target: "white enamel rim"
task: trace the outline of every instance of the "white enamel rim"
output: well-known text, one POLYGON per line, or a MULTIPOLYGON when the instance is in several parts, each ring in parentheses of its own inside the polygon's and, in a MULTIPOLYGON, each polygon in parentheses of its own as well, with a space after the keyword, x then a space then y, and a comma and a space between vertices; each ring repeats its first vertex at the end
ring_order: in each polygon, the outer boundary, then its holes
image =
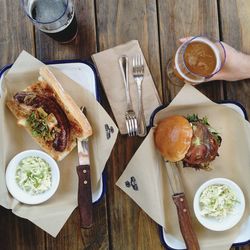
MULTIPOLYGON (((62 63, 52 64, 47 64, 50 66, 58 69, 81 86, 85 88, 92 93, 95 98, 97 98, 97 93, 95 75, 93 69, 88 65, 83 62, 60 62, 62 63)), ((92 193, 92 202, 98 202, 101 198, 104 192, 105 192, 104 187, 104 181, 103 176, 98 183, 97 186, 96 190, 92 193)), ((0 97, 1 99, 2 85, 5 74, 9 71, 6 68, 0 78, 0 97)))
POLYGON ((243 192, 237 184, 231 180, 224 178, 215 178, 210 180, 209 180, 201 185, 198 189, 194 197, 193 203, 194 211, 195 214, 197 219, 202 225, 208 229, 215 231, 224 231, 229 229, 233 227, 239 222, 243 215, 245 210, 245 200, 243 192), (226 185, 234 191, 237 197, 240 202, 239 204, 236 204, 234 213, 229 215, 221 220, 218 220, 214 218, 205 217, 201 215, 200 211, 199 200, 201 194, 203 190, 209 186, 213 185, 216 184, 222 184, 226 185))
MULTIPOLYGON (((175 238, 175 236, 171 234, 166 230, 162 227, 161 230, 163 241, 167 246, 168 247, 178 250, 182 250, 186 248, 184 241, 179 239, 175 238)), ((250 217, 248 214, 247 217, 244 222, 237 237, 233 243, 233 244, 240 245, 246 244, 250 239, 250 233, 249 235, 250 229, 250 217)), ((224 103, 220 104, 223 105, 227 106, 231 108, 237 112, 244 118, 245 118, 244 112, 243 112, 242 108, 234 103, 233 103, 227 102, 229 103, 224 103)))
POLYGON ((60 174, 58 166, 55 160, 50 156, 44 152, 39 150, 27 150, 21 152, 14 156, 7 166, 6 173, 5 178, 6 176, 6 184, 8 189, 10 193, 14 198, 20 202, 27 204, 33 205, 42 203, 46 201, 53 196, 53 195, 56 191, 59 185, 60 179, 60 174), (43 193, 35 195, 28 194, 28 193, 21 189, 18 185, 15 180, 15 174, 18 163, 23 159, 31 156, 35 156, 39 157, 43 159, 49 164, 51 168, 52 178, 52 184, 51 188, 43 193))

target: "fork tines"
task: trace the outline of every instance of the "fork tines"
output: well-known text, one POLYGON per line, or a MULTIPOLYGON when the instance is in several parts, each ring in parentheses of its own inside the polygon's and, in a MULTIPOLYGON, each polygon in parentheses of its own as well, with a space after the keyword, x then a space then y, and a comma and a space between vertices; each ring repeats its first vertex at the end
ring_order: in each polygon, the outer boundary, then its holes
POLYGON ((137 122, 136 115, 132 107, 132 103, 131 101, 129 85, 128 74, 128 67, 129 69, 128 61, 128 57, 126 56, 121 56, 119 59, 119 64, 122 75, 123 82, 125 87, 126 100, 127 108, 125 114, 125 120, 127 131, 129 136, 135 136, 137 132, 137 122))
POLYGON ((142 88, 142 84, 144 77, 144 62, 142 54, 136 54, 133 58, 133 76, 135 81, 137 85, 138 95, 138 126, 137 135, 141 137, 144 137, 147 133, 146 123, 145 118, 143 105, 142 88))
POLYGON ((127 130, 129 136, 135 136, 137 132, 137 121, 135 113, 133 110, 128 110, 125 115, 126 126, 127 130))
POLYGON ((143 75, 144 73, 144 63, 143 58, 141 54, 136 54, 133 58, 132 62, 133 66, 133 74, 136 75, 143 75))

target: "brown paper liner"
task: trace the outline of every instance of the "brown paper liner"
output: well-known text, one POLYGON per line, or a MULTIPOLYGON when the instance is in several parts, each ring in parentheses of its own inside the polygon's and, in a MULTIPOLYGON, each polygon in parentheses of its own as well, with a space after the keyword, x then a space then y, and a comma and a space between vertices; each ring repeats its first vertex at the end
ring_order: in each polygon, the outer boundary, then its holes
MULTIPOLYGON (((8 109, 5 104, 6 99, 18 91, 22 90, 28 85, 37 81, 39 68, 45 65, 26 52, 23 51, 3 79, 3 90, 0 102, 0 113, 1 117, 0 124, 0 139, 1 143, 0 158, 1 167, 0 170, 0 191, 1 193, 0 204, 5 207, 10 209, 18 216, 28 219, 53 236, 56 236, 72 212, 77 206, 78 177, 76 171, 76 166, 79 165, 76 147, 63 161, 58 162, 60 173, 60 182, 59 187, 54 196, 46 202, 40 205, 32 206, 22 204, 15 200, 8 192, 5 183, 5 169, 9 161, 18 153, 24 150, 33 149, 41 149, 23 128, 18 127, 16 119, 8 109)), ((93 136, 90 137, 90 153, 91 173, 92 191, 95 192, 99 187, 100 180, 105 164, 108 159, 119 131, 113 121, 91 93, 65 75, 57 69, 50 67, 51 70, 67 92, 71 95, 79 107, 84 105, 88 111, 88 118, 93 129, 93 136), (106 135, 105 124, 113 127, 114 131, 110 139, 107 139, 106 135)))
MULTIPOLYGON (((139 54, 143 55, 142 51, 139 44, 137 40, 134 40, 129 42, 104 51, 98 53, 93 55, 92 58, 96 65, 107 97, 113 113, 121 134, 126 134, 127 132, 125 121, 125 114, 127 106, 126 104, 125 89, 120 70, 118 62, 119 57, 123 55, 128 56, 129 60, 129 74, 130 92, 133 108, 136 113, 138 118, 138 98, 137 87, 132 75, 132 57, 139 53, 139 54)), ((145 59, 144 60, 144 77, 142 85, 142 95, 144 111, 147 126, 149 124, 150 116, 154 109, 159 106, 161 102, 156 89, 151 75, 145 59)))
MULTIPOLYGON (((214 103, 193 87, 189 85, 185 85, 169 106, 156 114, 154 121, 154 127, 163 118, 174 114, 185 115, 196 113, 201 117, 207 116, 209 122, 220 134, 222 138, 222 144, 219 150, 220 156, 215 159, 211 164, 212 171, 197 171, 191 168, 181 168, 180 171, 184 187, 185 193, 189 206, 195 231, 202 249, 229 249, 234 242, 246 220, 249 216, 250 210, 249 204, 250 198, 250 184, 249 180, 250 172, 250 159, 249 155, 250 149, 250 125, 241 115, 231 108, 218 104, 214 103), (196 219, 193 210, 193 199, 196 191, 201 184, 210 179, 218 177, 222 177, 230 179, 240 186, 245 196, 246 206, 244 216, 236 226, 229 230, 221 232, 214 232, 203 227, 196 219)), ((155 148, 154 141, 154 128, 152 128, 147 137, 129 163, 122 175, 117 182, 117 185, 127 194, 153 219, 159 224, 164 227, 166 231, 177 239, 182 240, 177 217, 176 208, 172 200, 172 195, 167 176, 166 170, 161 157, 155 148), (131 176, 135 177, 139 190, 136 191, 131 188, 126 187, 125 182, 131 178, 131 176)))

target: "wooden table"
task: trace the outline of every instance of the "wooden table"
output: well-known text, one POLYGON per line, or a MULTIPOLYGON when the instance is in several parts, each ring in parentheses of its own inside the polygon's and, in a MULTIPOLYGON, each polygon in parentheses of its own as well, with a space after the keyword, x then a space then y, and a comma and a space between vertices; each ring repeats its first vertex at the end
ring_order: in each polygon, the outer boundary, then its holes
MULTIPOLYGON (((138 39, 152 74, 155 84, 164 103, 168 104, 180 89, 168 83, 166 79, 166 64, 178 46, 177 38, 199 34, 205 34, 224 41, 228 43, 237 49, 250 53, 250 0, 157 0, 75 0, 76 12, 79 30, 79 35, 73 43, 66 45, 61 45, 35 29, 20 7, 17 0, 1 0, 0 31, 0 67, 13 62, 23 49, 34 55, 40 60, 69 59, 88 59, 92 54, 134 39, 138 39)), ((115 186, 115 183, 125 168, 127 164, 144 139, 132 138, 119 135, 115 146, 106 167, 107 175, 107 191, 105 196, 94 208, 94 226, 88 230, 80 230, 78 210, 75 210, 56 238, 52 237, 28 221, 15 216, 9 211, 0 207, 0 249, 6 250, 17 249, 74 249, 112 249, 116 250, 129 249, 164 249, 159 238, 158 227, 131 199, 115 186)), ((213 82, 199 85, 198 89, 213 101, 228 99, 241 102, 250 115, 250 80, 232 83, 224 82, 213 82)), ((112 113, 106 98, 102 90, 102 105, 112 117, 112 113)), ((250 244, 239 249, 250 249, 250 244)))

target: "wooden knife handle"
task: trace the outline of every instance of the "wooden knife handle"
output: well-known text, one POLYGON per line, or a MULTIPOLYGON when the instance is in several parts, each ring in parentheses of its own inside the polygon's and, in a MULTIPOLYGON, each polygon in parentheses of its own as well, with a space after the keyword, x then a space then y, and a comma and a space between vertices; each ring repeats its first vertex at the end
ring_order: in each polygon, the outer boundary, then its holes
POLYGON ((186 246, 188 250, 198 250, 200 249, 199 245, 198 240, 192 226, 191 218, 187 202, 184 193, 180 193, 180 194, 173 195, 172 197, 177 208, 178 217, 179 221, 180 229, 185 242, 186 246))
POLYGON ((92 226, 93 222, 93 215, 92 198, 91 185, 90 170, 90 166, 88 165, 79 165, 78 167, 77 165, 78 183, 78 205, 80 213, 80 226, 83 228, 89 228, 92 226))

